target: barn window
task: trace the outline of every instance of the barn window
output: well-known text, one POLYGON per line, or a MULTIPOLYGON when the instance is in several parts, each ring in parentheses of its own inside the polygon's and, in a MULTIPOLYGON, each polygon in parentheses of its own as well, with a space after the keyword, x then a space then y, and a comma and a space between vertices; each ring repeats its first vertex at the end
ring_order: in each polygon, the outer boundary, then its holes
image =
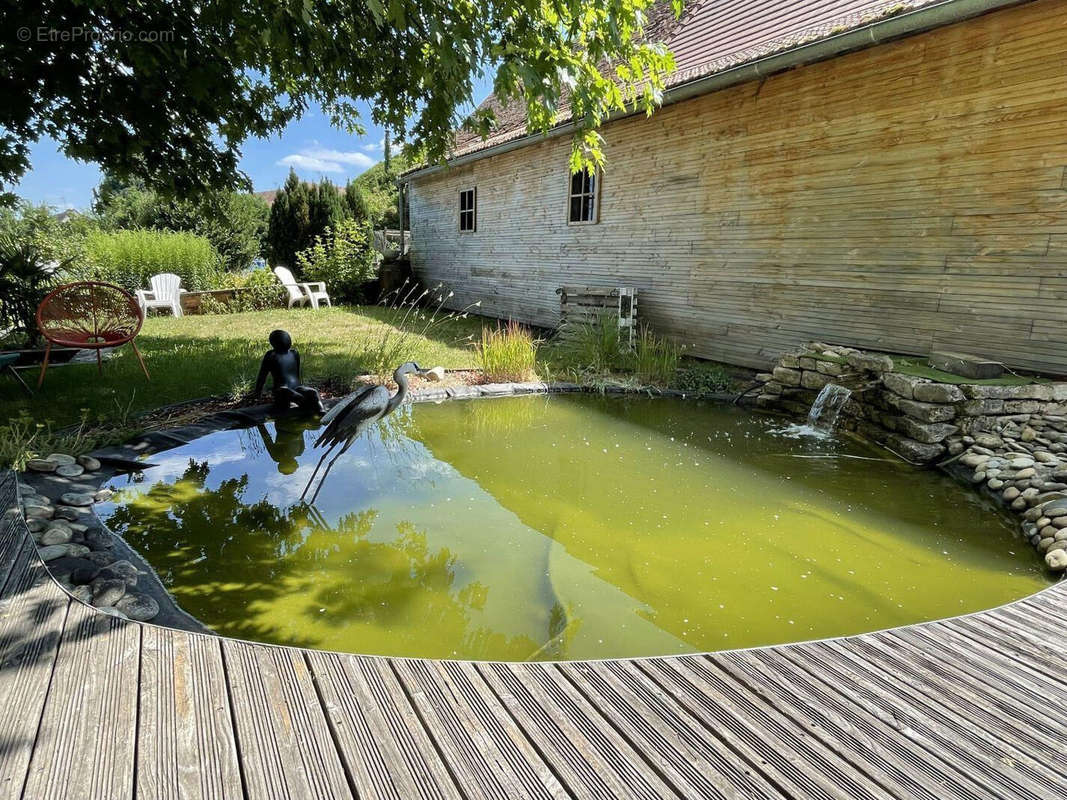
POLYGON ((584 168, 570 176, 569 207, 569 223, 576 224, 597 223, 599 214, 598 201, 599 182, 597 172, 584 168))
POLYGON ((459 196, 459 228, 461 232, 472 232, 476 230, 476 188, 461 190, 459 196))

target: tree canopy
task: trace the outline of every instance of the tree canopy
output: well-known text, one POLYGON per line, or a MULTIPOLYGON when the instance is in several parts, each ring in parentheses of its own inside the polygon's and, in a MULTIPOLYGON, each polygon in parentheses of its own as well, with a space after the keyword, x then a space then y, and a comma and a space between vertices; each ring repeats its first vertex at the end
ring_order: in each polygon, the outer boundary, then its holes
MULTIPOLYGON (((630 103, 652 112, 672 60, 662 45, 641 40, 645 13, 654 0, 381 0, 335 3, 319 0, 82 0, 39 0, 35 3, 4 3, 0 17, 0 159, 0 189, 8 189, 29 167, 29 145, 45 134, 57 140, 69 157, 96 162, 117 179, 140 179, 148 189, 184 196, 248 186, 238 169, 241 145, 248 137, 274 134, 314 104, 322 105, 337 125, 362 133, 355 100, 368 101, 372 121, 414 145, 429 162, 444 159, 460 121, 485 136, 493 127, 493 111, 487 107, 467 116, 474 103, 473 82, 488 71, 500 102, 524 101, 531 130, 547 130, 565 105, 577 124, 573 165, 601 160, 597 127, 609 113, 630 103)), ((682 0, 669 0, 679 14, 682 0)))

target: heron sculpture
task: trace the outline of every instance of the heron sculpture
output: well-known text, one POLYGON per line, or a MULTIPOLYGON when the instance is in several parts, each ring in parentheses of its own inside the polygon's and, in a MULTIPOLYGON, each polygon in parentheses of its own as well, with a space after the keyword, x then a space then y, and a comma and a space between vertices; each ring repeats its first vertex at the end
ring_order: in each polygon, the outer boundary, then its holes
POLYGON ((404 401, 408 391, 408 374, 421 374, 426 371, 416 363, 410 360, 398 367, 393 374, 393 378, 398 387, 396 394, 390 396, 389 390, 383 385, 366 386, 345 397, 326 413, 321 420, 325 428, 315 442, 315 447, 327 445, 327 449, 321 457, 300 498, 304 500, 325 460, 337 449, 323 473, 318 485, 309 502, 313 504, 334 463, 348 450, 359 435, 368 425, 389 415, 404 401))

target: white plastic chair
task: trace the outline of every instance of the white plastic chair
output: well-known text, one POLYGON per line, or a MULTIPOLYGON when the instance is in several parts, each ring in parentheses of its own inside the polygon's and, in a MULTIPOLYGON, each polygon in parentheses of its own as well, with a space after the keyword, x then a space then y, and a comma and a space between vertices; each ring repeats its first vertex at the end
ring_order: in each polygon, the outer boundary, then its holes
POLYGON ((155 308, 167 308, 176 317, 182 316, 180 276, 170 273, 153 275, 149 280, 150 290, 136 290, 136 298, 143 312, 146 316, 149 310, 155 308))
POLYGON ((298 283, 289 269, 283 266, 274 267, 273 272, 287 291, 289 295, 288 306, 301 305, 308 303, 315 309, 320 308, 320 302, 324 302, 328 306, 332 307, 332 303, 326 290, 325 282, 306 282, 298 283))

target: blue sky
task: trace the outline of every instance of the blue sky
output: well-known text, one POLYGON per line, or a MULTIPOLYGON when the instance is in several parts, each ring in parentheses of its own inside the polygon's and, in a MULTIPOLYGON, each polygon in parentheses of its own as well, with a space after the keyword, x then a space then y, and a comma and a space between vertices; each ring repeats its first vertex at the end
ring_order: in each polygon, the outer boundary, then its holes
MULTIPOLYGON (((304 179, 330 178, 334 183, 343 183, 360 174, 382 158, 383 131, 369 122, 370 116, 365 103, 358 103, 367 132, 362 136, 354 136, 332 126, 328 117, 317 108, 312 109, 302 118, 289 125, 280 135, 266 139, 248 139, 243 146, 240 167, 251 179, 256 192, 277 188, 284 182, 291 165, 304 179)), ((68 208, 86 209, 91 205, 93 189, 100 183, 101 173, 95 164, 73 161, 62 154, 57 143, 49 139, 42 139, 31 148, 31 168, 14 190, 19 196, 36 204, 44 203, 61 210, 68 208)), ((491 90, 491 80, 484 79, 476 83, 475 97, 481 99, 491 90)))

